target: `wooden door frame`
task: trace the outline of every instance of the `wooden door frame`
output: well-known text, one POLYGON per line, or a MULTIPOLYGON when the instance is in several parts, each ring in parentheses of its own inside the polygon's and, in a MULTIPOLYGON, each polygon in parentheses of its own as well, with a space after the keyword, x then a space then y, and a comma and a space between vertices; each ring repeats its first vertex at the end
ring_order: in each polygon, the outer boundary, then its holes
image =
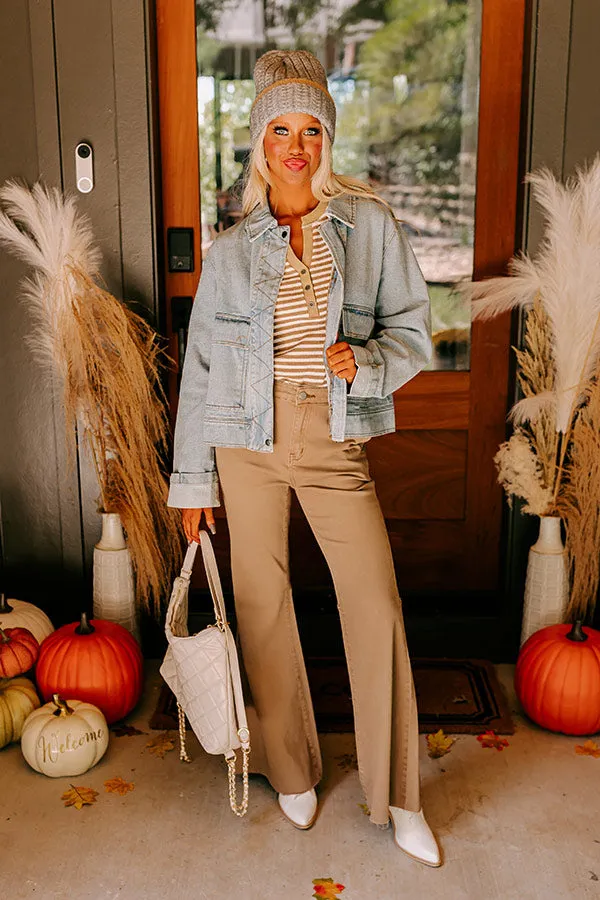
MULTIPOLYGON (((162 242, 164 266, 163 323, 168 344, 167 351, 174 361, 178 359, 177 337, 173 331, 171 297, 195 296, 201 270, 200 185, 200 163, 197 92, 197 58, 195 0, 155 0, 159 135, 162 200, 162 242), (167 234, 170 227, 194 228, 194 267, 192 272, 168 272, 167 234)), ((177 408, 177 364, 169 375, 167 390, 173 427, 177 408)))
MULTIPOLYGON (((498 446, 505 438, 509 390, 511 315, 506 314, 490 322, 473 324, 470 372, 422 372, 394 395, 396 418, 401 429, 431 429, 431 408, 439 415, 435 428, 468 431, 465 519, 439 523, 440 532, 465 565, 466 583, 474 589, 496 591, 500 588, 503 497, 492 460, 498 446)), ((482 18, 476 192, 476 231, 474 253, 474 278, 503 274, 516 248, 520 178, 521 113, 523 100, 524 46, 527 0, 482 0, 482 18), (498 80, 497 71, 503 71, 504 77, 498 80)), ((172 226, 194 227, 195 269, 190 273, 169 273, 165 265, 165 327, 171 355, 176 359, 176 340, 172 331, 169 297, 195 294, 201 269, 200 199, 195 0, 155 0, 156 9, 163 220, 162 224, 165 258, 167 229, 172 226)), ((168 381, 172 416, 176 409, 176 371, 168 381)))

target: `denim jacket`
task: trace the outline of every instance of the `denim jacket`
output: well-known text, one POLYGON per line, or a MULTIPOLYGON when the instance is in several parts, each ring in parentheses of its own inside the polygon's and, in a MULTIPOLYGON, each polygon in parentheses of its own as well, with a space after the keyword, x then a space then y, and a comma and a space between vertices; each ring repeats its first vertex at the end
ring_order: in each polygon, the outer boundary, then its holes
MULTIPOLYGON (((175 430, 173 468, 167 505, 191 508, 220 506, 214 446, 242 447, 259 452, 273 452, 273 317, 290 238, 290 227, 279 225, 266 202, 215 239, 205 258, 191 314, 175 430)), ((426 284, 404 231, 384 206, 373 199, 346 194, 330 199, 321 231, 335 261, 329 293, 323 356, 328 377, 330 439, 340 442, 350 438, 363 439, 396 431, 393 394, 430 362, 432 352, 430 303, 426 284), (358 370, 351 385, 330 371, 325 349, 343 339, 351 345, 358 370)))

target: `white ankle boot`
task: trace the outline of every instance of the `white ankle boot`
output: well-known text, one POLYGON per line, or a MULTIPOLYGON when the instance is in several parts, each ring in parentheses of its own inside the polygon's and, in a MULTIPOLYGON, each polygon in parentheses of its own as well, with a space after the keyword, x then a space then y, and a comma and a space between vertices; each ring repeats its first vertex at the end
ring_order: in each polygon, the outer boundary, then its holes
POLYGON ((317 797, 314 788, 308 791, 297 794, 286 794, 278 793, 278 799, 279 805, 284 814, 297 828, 304 829, 308 829, 315 822, 317 811, 317 797))
POLYGON ((440 850, 434 835, 425 819, 422 808, 418 812, 410 811, 401 808, 390 806, 394 829, 394 838, 396 845, 411 857, 430 866, 441 866, 440 850))

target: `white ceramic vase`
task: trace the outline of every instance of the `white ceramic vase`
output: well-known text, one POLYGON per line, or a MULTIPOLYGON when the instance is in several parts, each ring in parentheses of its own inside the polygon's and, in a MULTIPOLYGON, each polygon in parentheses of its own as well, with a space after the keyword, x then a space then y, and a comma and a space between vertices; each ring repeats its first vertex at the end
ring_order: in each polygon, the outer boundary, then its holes
POLYGON ((104 619, 122 625, 140 642, 139 623, 135 601, 134 580, 130 553, 126 543, 119 514, 115 513, 102 513, 102 532, 100 541, 95 545, 94 552, 93 579, 93 618, 104 619))
POLYGON ((556 516, 541 516, 538 541, 530 548, 528 561, 521 635, 521 646, 533 633, 546 626, 563 623, 569 596, 569 582, 567 552, 562 541, 561 528, 561 518, 556 516))

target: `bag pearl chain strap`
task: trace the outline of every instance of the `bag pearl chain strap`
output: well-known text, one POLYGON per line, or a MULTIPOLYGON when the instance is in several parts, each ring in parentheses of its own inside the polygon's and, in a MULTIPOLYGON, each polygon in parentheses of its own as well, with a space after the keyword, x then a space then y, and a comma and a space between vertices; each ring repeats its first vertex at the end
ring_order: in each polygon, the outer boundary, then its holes
POLYGON ((192 762, 186 750, 186 714, 199 741, 207 752, 225 755, 228 771, 229 800, 232 811, 238 816, 244 816, 248 809, 248 783, 250 747, 250 735, 247 725, 236 646, 226 618, 225 605, 212 544, 206 530, 200 529, 200 539, 207 577, 214 605, 216 622, 202 631, 190 636, 187 629, 189 582, 198 544, 194 541, 189 544, 180 576, 175 580, 166 616, 165 631, 169 644, 160 672, 177 699, 180 752, 180 761, 192 762), (236 750, 239 746, 242 751, 242 801, 238 805, 236 793, 236 750))

